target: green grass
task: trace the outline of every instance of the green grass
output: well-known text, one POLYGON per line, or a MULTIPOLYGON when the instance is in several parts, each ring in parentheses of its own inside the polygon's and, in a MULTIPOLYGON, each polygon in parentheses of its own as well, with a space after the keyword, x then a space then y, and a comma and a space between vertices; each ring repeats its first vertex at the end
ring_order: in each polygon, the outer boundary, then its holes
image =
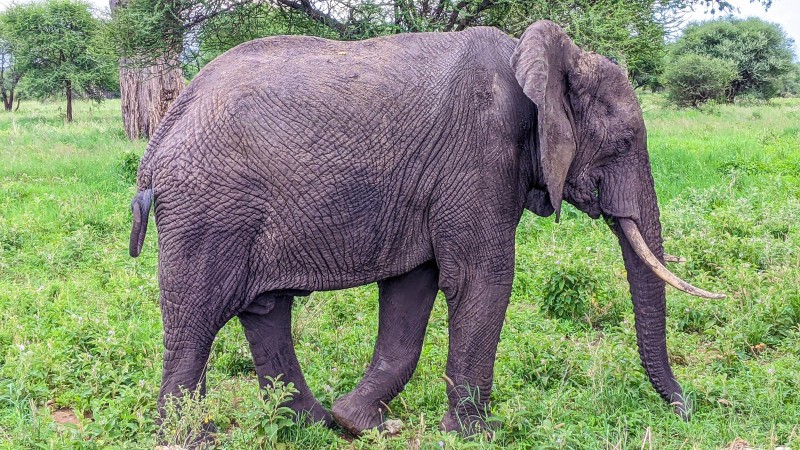
MULTIPOLYGON (((215 444, 221 448, 273 447, 279 445, 297 448, 723 448, 738 437, 760 448, 800 444, 800 124, 800 100, 780 100, 768 105, 718 106, 706 111, 666 109, 658 96, 643 97, 655 181, 660 197, 667 252, 687 257, 688 262, 671 268, 697 286, 730 294, 721 302, 694 298, 669 289, 669 349, 675 373, 694 402, 693 421, 682 423, 654 392, 638 362, 631 309, 618 248, 606 226, 566 207, 561 225, 526 213, 518 230, 517 277, 497 356, 493 410, 499 425, 492 437, 465 441, 435 430, 446 406, 444 372, 447 345, 446 306, 437 299, 418 369, 404 392, 390 404, 390 417, 402 419, 406 427, 398 437, 371 435, 351 442, 330 430, 288 424, 274 402, 261 403, 242 326, 232 321, 217 338, 210 363, 208 399, 191 407, 196 417, 213 418, 220 430, 215 444)), ((130 173, 131 153, 140 154, 146 144, 125 140, 116 100, 99 105, 77 104, 74 123, 65 125, 59 105, 24 103, 18 113, 0 114, 0 415, 0 448, 153 448, 161 358, 161 329, 157 293, 155 232, 149 235, 140 259, 128 258, 129 202, 134 190, 130 173), (65 408, 75 412, 79 425, 62 425, 53 420, 54 411, 65 408)), ((374 285, 340 292, 317 293, 296 302, 294 329, 298 354, 312 389, 326 406, 355 386, 369 360, 377 327, 377 291, 374 285)), ((193 425, 174 419, 162 430, 176 437, 193 425)))

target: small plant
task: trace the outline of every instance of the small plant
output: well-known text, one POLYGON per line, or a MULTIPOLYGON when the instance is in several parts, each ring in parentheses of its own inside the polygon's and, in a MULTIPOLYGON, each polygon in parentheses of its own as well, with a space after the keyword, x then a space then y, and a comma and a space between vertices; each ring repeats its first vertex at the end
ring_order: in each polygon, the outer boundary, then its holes
POLYGON ((189 391, 182 388, 180 396, 167 398, 164 407, 164 416, 158 433, 160 438, 167 447, 176 446, 180 448, 204 448, 204 440, 208 438, 207 433, 209 429, 213 427, 213 417, 207 398, 201 398, 198 391, 189 391))
POLYGON ((119 170, 124 181, 128 183, 135 183, 136 181, 137 173, 141 157, 138 153, 131 151, 123 153, 119 163, 119 170))
POLYGON ((549 318, 553 318, 586 323, 590 325, 597 322, 602 318, 608 315, 613 306, 608 307, 603 305, 607 301, 604 288, 591 269, 581 264, 569 267, 563 267, 557 266, 544 285, 543 309, 549 318))
POLYGON ((284 406, 298 391, 294 387, 293 383, 286 384, 280 381, 280 375, 275 378, 268 378, 273 387, 262 390, 263 398, 248 397, 245 401, 244 409, 246 413, 237 419, 239 427, 230 434, 232 448, 255 448, 272 449, 278 447, 279 438, 286 432, 295 426, 295 413, 291 408, 284 406))
POLYGON ((713 324, 713 318, 705 310, 692 308, 685 308, 683 314, 679 314, 677 318, 678 324, 678 328, 685 333, 701 333, 705 331, 707 327, 713 324))
POLYGON ((587 292, 592 290, 594 282, 584 275, 570 269, 565 272, 554 271, 544 286, 543 307, 548 317, 576 321, 580 321, 584 319, 588 310, 587 292))

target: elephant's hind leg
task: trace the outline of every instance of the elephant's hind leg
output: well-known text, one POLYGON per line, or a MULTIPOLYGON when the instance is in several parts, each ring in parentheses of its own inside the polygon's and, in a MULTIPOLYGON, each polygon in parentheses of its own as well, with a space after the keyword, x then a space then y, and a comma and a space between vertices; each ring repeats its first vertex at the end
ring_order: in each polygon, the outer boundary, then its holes
POLYGON ((204 397, 206 390, 205 373, 210 352, 216 333, 220 327, 215 324, 208 324, 198 329, 190 329, 186 326, 176 330, 166 326, 167 320, 165 320, 165 349, 163 359, 163 368, 162 381, 159 396, 159 410, 163 418, 165 411, 165 404, 172 398, 179 398, 186 392, 204 397))
POLYGON ((261 389, 271 387, 268 377, 274 378, 281 374, 281 380, 286 383, 292 382, 298 391, 286 405, 311 422, 324 422, 327 426, 333 423, 331 416, 316 399, 306 383, 295 353, 291 332, 291 308, 294 297, 285 294, 265 293, 260 296, 243 312, 239 314, 254 360, 261 389))
MULTIPOLYGON (((176 401, 186 393, 198 400, 204 398, 206 391, 206 381, 207 363, 215 336, 228 319, 224 316, 220 316, 197 310, 193 304, 184 307, 191 300, 197 299, 206 300, 202 293, 191 296, 179 294, 173 291, 162 290, 161 298, 164 333, 163 375, 158 400, 158 407, 160 416, 159 423, 164 424, 168 413, 167 403, 176 401)), ((192 438, 198 443, 210 438, 209 433, 216 431, 213 422, 206 422, 202 427, 200 435, 192 438)), ((180 415, 181 402, 177 402, 175 412, 180 415)), ((162 435, 159 439, 163 439, 168 444, 168 435, 162 435)), ((164 434, 165 429, 158 432, 164 434)))
POLYGON ((383 415, 389 402, 403 389, 415 370, 420 354, 428 321, 438 288, 438 268, 432 260, 403 275, 379 282, 379 332, 372 360, 363 378, 354 390, 336 401, 331 409, 337 423, 353 434, 359 434, 364 430, 381 426, 384 421, 383 415))

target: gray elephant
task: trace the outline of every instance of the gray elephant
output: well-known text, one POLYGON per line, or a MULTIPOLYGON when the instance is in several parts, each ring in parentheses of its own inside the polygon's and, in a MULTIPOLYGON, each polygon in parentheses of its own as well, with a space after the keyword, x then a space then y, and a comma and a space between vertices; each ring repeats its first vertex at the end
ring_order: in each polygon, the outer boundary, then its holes
POLYGON ((337 422, 353 434, 382 425, 381 409, 402 390, 416 367, 435 295, 441 289, 449 307, 449 350, 446 368, 449 409, 439 427, 469 433, 483 426, 492 385, 495 354, 513 282, 515 231, 524 208, 543 216, 559 214, 563 198, 593 218, 604 217, 619 240, 632 294, 640 359, 656 391, 685 415, 685 403, 666 356, 664 281, 700 296, 718 297, 684 283, 665 269, 658 207, 648 157, 642 112, 624 72, 607 58, 580 50, 557 25, 543 20, 530 26, 518 41, 493 28, 476 28, 461 32, 404 34, 355 42, 337 42, 311 37, 272 37, 241 44, 207 65, 174 103, 150 143, 139 167, 130 254, 137 257, 143 244, 152 199, 159 236, 159 274, 165 350, 159 404, 182 388, 204 390, 204 370, 215 335, 226 322, 237 316, 244 327, 262 387, 280 373, 300 391, 288 405, 312 421, 337 422), (298 365, 290 333, 292 297, 316 291, 348 288, 374 282, 379 286, 379 332, 371 364, 356 389, 334 402, 331 416, 312 395, 298 365))

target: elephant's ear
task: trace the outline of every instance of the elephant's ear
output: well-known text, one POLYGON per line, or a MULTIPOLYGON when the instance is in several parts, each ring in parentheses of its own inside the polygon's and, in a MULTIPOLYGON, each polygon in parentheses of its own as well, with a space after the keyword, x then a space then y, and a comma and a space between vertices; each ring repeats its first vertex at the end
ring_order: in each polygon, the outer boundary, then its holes
POLYGON ((536 105, 538 145, 542 171, 550 202, 558 221, 562 201, 564 184, 571 164, 577 152, 577 147, 572 110, 567 96, 569 87, 568 75, 578 59, 580 51, 560 27, 549 21, 538 21, 529 27, 521 37, 514 51, 510 62, 516 78, 526 96, 536 105))

